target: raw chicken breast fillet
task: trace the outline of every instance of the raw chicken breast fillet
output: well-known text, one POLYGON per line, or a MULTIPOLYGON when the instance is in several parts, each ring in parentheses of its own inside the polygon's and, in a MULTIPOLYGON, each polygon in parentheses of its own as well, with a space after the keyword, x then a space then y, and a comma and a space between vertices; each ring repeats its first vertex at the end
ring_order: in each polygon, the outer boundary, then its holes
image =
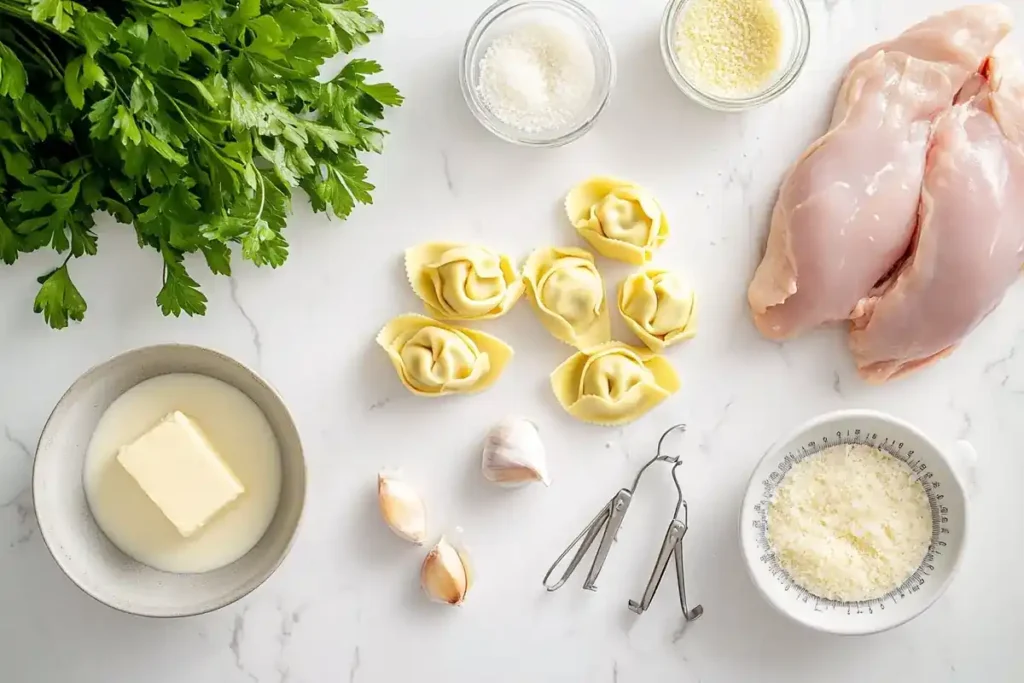
POLYGON ((868 299, 853 324, 850 341, 862 377, 878 383, 905 373, 947 354, 1001 301, 1007 288, 1016 280, 1024 262, 1024 82, 1019 64, 1005 64, 993 58, 986 66, 984 75, 965 86, 960 102, 938 118, 929 150, 921 200, 920 222, 912 253, 879 296, 868 299))
POLYGON ((1004 6, 996 4, 966 7, 927 19, 890 41, 862 53, 853 61, 837 98, 830 130, 803 154, 784 179, 773 213, 765 255, 748 289, 748 299, 758 330, 775 340, 791 337, 826 322, 844 320, 859 314, 858 305, 906 252, 914 232, 932 120, 953 102, 955 95, 1011 28, 1011 15, 1004 6))

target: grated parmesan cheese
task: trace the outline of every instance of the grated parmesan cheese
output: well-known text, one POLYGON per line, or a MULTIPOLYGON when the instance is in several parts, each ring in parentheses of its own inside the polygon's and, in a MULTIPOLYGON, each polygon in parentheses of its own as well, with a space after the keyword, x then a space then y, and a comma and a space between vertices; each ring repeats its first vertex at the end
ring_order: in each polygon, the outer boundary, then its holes
POLYGON ((779 485, 768 512, 768 539, 780 565, 797 584, 818 597, 846 602, 876 599, 898 587, 918 569, 929 547, 932 533, 932 517, 928 498, 923 487, 906 464, 876 448, 864 445, 842 445, 828 448, 796 464, 779 485))
POLYGON ((575 25, 549 12, 537 12, 531 20, 498 37, 490 44, 479 63, 479 82, 477 90, 487 109, 505 124, 524 132, 536 134, 564 128, 576 123, 590 102, 595 86, 595 65, 593 55, 583 35, 575 25))
POLYGON ((785 36, 781 19, 771 0, 691 0, 686 6, 676 26, 676 53, 685 76, 701 90, 733 97, 753 94, 760 90, 777 70, 782 59, 785 36))

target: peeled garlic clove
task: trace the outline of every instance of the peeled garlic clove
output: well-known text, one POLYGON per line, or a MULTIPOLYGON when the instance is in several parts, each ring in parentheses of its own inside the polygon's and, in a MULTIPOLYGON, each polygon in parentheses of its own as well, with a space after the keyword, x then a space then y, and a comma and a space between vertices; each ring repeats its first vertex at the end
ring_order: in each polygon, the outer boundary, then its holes
POLYGON ((392 473, 380 472, 378 476, 378 499, 381 513, 385 521, 393 532, 400 537, 418 545, 423 544, 427 535, 425 506, 422 499, 413 487, 392 473))
POLYGON ((540 482, 547 486, 550 482, 547 470, 545 449, 537 428, 532 422, 522 418, 506 418, 494 426, 485 437, 482 455, 482 472, 485 479, 506 487, 517 487, 534 482, 540 482))
POLYGON ((467 555, 464 550, 457 548, 443 536, 424 559, 421 569, 421 585, 424 591, 432 600, 452 605, 459 605, 463 602, 472 583, 472 573, 467 555))

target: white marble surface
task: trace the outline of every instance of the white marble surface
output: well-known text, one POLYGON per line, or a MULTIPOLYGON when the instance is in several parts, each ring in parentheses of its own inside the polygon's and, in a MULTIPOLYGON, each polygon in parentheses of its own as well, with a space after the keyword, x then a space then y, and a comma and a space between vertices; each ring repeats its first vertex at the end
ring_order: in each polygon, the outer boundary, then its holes
MULTIPOLYGON (((661 0, 591 0, 618 51, 619 81, 607 112, 586 138, 558 151, 523 150, 496 141, 472 120, 458 92, 457 62, 464 35, 485 1, 372 0, 388 29, 369 49, 409 100, 391 119, 387 153, 371 162, 377 202, 339 225, 298 205, 289 230, 292 258, 279 272, 238 267, 234 280, 216 279, 194 268, 212 301, 206 319, 163 320, 153 302, 160 273, 157 254, 136 249, 132 236, 116 225, 102 229, 100 255, 71 265, 90 306, 86 322, 63 332, 51 332, 31 310, 35 277, 55 260, 39 254, 0 271, 0 674, 3 683, 247 683, 318 683, 330 681, 771 681, 798 683, 873 681, 1024 681, 1024 513, 1019 495, 1024 479, 1024 315, 1024 283, 1019 285, 952 358, 903 382, 872 389, 855 377, 839 331, 823 331, 781 346, 759 339, 749 322, 743 294, 764 237, 770 202, 784 168, 822 128, 842 62, 865 44, 893 34, 954 0, 810 0, 814 38, 807 69, 790 94, 756 112, 731 117, 699 110, 673 88, 657 52, 661 0), (257 367, 280 389, 294 411, 306 443, 311 477, 306 515, 294 550, 277 574, 251 596, 217 614, 165 622, 125 616, 93 602, 62 576, 38 537, 28 491, 33 444, 53 403, 85 368, 131 347, 171 340, 213 346, 257 367), (402 275, 400 253, 409 244, 435 238, 480 240, 522 255, 539 243, 577 243, 557 208, 564 189, 586 174, 605 171, 641 180, 658 193, 676 229, 660 259, 690 271, 701 295, 701 333, 670 355, 684 378, 684 390, 643 419, 621 430, 578 425, 557 409, 546 376, 569 352, 542 331, 526 304, 485 327, 511 342, 518 352, 511 371, 492 391, 474 398, 425 402, 406 393, 372 338, 385 319, 418 306, 402 275), (889 633, 861 638, 829 637, 789 624, 758 597, 741 564, 736 535, 739 499, 752 466, 773 439, 814 414, 839 407, 875 407, 911 420, 944 444, 967 437, 980 453, 973 533, 961 573, 947 594, 924 616, 889 633), (681 419, 691 426, 685 445, 685 486, 692 513, 687 558, 691 596, 705 605, 706 616, 680 636, 680 614, 670 573, 649 612, 636 619, 625 606, 642 591, 672 503, 668 483, 652 485, 636 502, 594 595, 580 590, 581 577, 555 595, 545 595, 539 579, 564 544, 651 453, 660 430, 681 419), (421 549, 404 545, 386 532, 374 508, 374 474, 383 465, 402 465, 428 496, 434 534, 461 524, 474 555, 480 577, 465 606, 457 611, 426 603, 417 589, 421 549), (489 424, 510 412, 528 414, 541 425, 551 454, 552 487, 510 493, 492 488, 477 474, 479 441, 489 424)), ((604 261, 609 285, 625 271, 604 261)), ((1010 2, 1024 22, 1024 1, 1010 2)))

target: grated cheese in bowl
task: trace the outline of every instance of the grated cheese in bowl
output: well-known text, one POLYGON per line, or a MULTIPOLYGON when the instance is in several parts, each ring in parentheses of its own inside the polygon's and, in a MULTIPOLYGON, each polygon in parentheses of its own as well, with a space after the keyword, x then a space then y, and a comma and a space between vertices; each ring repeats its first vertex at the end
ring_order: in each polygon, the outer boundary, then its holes
POLYGON ((918 569, 930 545, 932 533, 932 514, 925 489, 905 463, 871 446, 855 444, 830 447, 797 463, 780 483, 768 511, 768 538, 780 566, 801 587, 821 598, 849 602, 875 599, 898 587, 918 569))
POLYGON ((781 64, 785 37, 781 19, 771 0, 691 0, 679 20, 676 30, 676 50, 682 69, 689 79, 702 89, 731 96, 751 94, 763 88, 781 64))
POLYGON ((739 111, 759 106, 779 96, 791 87, 804 66, 810 45, 810 23, 804 0, 670 0, 663 16, 661 30, 661 51, 669 75, 681 90, 703 106, 724 111, 739 111))

